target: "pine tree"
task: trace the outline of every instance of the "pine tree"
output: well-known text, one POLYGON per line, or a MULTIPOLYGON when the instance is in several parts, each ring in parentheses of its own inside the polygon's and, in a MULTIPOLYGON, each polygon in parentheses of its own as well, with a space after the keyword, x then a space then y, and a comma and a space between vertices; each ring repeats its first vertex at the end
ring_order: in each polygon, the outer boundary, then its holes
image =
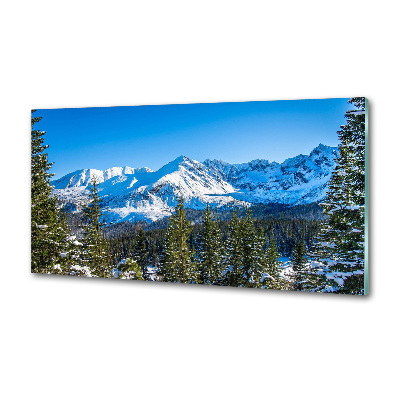
POLYGON ((258 244, 256 240, 256 233, 254 225, 251 216, 251 211, 248 209, 244 218, 241 219, 240 226, 240 235, 242 250, 242 269, 241 282, 243 286, 253 287, 255 284, 256 268, 261 266, 259 265, 256 266, 257 261, 257 256, 261 250, 256 244, 258 244))
POLYGON ((67 221, 66 213, 64 208, 62 208, 59 214, 59 224, 58 233, 60 242, 64 243, 64 250, 60 254, 61 258, 59 264, 59 268, 57 271, 57 273, 65 275, 86 275, 86 272, 79 264, 82 258, 82 244, 77 240, 76 236, 71 234, 71 231, 67 221))
POLYGON ((264 231, 261 227, 256 229, 250 209, 248 209, 245 216, 241 221, 241 236, 243 259, 243 266, 242 285, 248 287, 261 287, 266 286, 265 284, 266 272, 269 276, 267 261, 267 254, 265 250, 266 246, 266 240, 264 231))
POLYGON ((276 278, 279 274, 280 273, 279 268, 279 260, 280 254, 276 245, 276 242, 273 235, 271 234, 269 238, 269 242, 268 246, 266 250, 266 263, 268 271, 268 272, 272 277, 276 278))
POLYGON ((292 261, 293 269, 292 279, 293 281, 293 290, 301 291, 305 289, 307 278, 307 273, 306 266, 307 262, 306 258, 307 252, 303 239, 300 239, 296 244, 293 251, 291 261, 292 261))
POLYGON ((75 246, 72 243, 70 239, 71 236, 69 230, 66 214, 64 208, 59 212, 59 223, 57 229, 57 234, 59 242, 64 244, 64 250, 60 254, 60 260, 57 268, 55 273, 63 274, 65 275, 70 273, 70 267, 73 263, 73 259, 72 254, 75 246))
POLYGON ((284 287, 283 281, 280 277, 279 260, 280 254, 277 247, 274 237, 271 232, 269 238, 269 242, 265 254, 265 271, 270 278, 266 279, 264 278, 262 282, 266 288, 277 289, 283 289, 284 287))
MULTIPOLYGON (((49 146, 44 144, 44 136, 46 132, 33 129, 34 125, 41 120, 41 117, 32 117, 31 122, 31 230, 31 271, 37 273, 54 273, 54 266, 59 264, 60 260, 60 255, 65 249, 65 244, 62 239, 62 234, 58 219, 57 198, 52 195, 52 187, 50 183, 50 179, 54 174, 48 172, 53 164, 48 162, 48 157, 45 151, 49 146)), ((36 111, 32 109, 32 114, 36 111)))
POLYGON ((321 261, 327 265, 332 272, 345 273, 349 282, 342 288, 338 288, 340 292, 347 292, 353 294, 362 294, 364 285, 362 273, 364 269, 365 210, 365 98, 359 97, 348 100, 356 109, 347 111, 345 115, 347 122, 338 133, 340 143, 337 164, 329 184, 329 188, 326 201, 322 205, 328 218, 324 225, 318 246, 321 250, 319 255, 321 261))
POLYGON ((222 275, 224 256, 222 241, 222 234, 217 222, 212 219, 212 213, 208 204, 202 216, 202 230, 200 236, 199 267, 199 283, 214 284, 218 284, 222 275))
POLYGON ((223 277, 223 284, 236 287, 240 285, 242 281, 242 274, 243 252, 241 236, 241 228, 240 221, 238 217, 237 212, 235 211, 229 223, 226 243, 227 261, 227 266, 224 272, 223 277))
POLYGON ((150 248, 151 246, 150 261, 151 263, 157 270, 159 265, 160 260, 159 253, 157 247, 155 243, 151 243, 150 248))
POLYGON ((194 253, 189 247, 188 241, 192 229, 191 224, 188 220, 184 208, 184 202, 182 198, 180 198, 176 207, 174 215, 171 215, 168 230, 166 236, 166 244, 162 269, 162 273, 165 281, 188 283, 193 283, 197 282, 197 277, 196 266, 194 260, 194 253))
POLYGON ((147 249, 147 244, 144 231, 142 226, 140 226, 138 233, 137 232, 134 248, 134 257, 137 263, 141 269, 142 273, 143 276, 147 276, 146 275, 149 253, 147 249))
POLYGON ((105 224, 101 221, 102 215, 100 208, 98 192, 96 179, 94 178, 90 187, 89 188, 90 192, 89 197, 91 201, 84 210, 83 213, 85 218, 86 224, 83 228, 84 229, 83 238, 83 264, 88 267, 92 275, 105 278, 109 276, 109 262, 108 255, 106 250, 107 246, 102 229, 105 224))
POLYGON ((118 269, 120 272, 118 278, 121 279, 146 280, 143 274, 142 269, 136 261, 130 258, 123 260, 125 261, 118 264, 118 269))
POLYGON ((265 269, 266 256, 264 251, 265 243, 265 237, 262 229, 256 230, 251 214, 251 210, 247 210, 245 217, 239 220, 236 211, 229 224, 226 248, 227 254, 227 267, 224 273, 224 284, 232 286, 261 287, 261 281, 264 275, 265 269))

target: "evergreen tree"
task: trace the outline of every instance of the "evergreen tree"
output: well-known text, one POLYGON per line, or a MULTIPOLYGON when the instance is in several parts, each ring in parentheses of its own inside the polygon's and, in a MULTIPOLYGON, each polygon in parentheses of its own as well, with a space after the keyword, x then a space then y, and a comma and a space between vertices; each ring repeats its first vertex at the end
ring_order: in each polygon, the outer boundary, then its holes
POLYGON ((251 216, 251 211, 248 209, 244 218, 241 219, 240 224, 240 238, 242 250, 242 264, 241 285, 250 287, 255 286, 255 282, 256 268, 262 266, 255 264, 259 261, 257 257, 261 250, 256 244, 258 244, 256 240, 256 234, 254 225, 251 216))
POLYGON ((271 234, 269 238, 269 242, 268 246, 266 250, 266 263, 268 272, 272 277, 276 278, 279 274, 280 273, 279 268, 279 260, 280 254, 276 245, 276 243, 273 235, 271 234))
POLYGON ((150 263, 157 269, 159 266, 160 259, 158 249, 156 243, 151 243, 150 241, 151 245, 150 263))
POLYGON ((134 248, 134 257, 137 263, 141 269, 143 277, 144 276, 146 276, 146 272, 147 268, 149 253, 147 249, 147 244, 144 231, 142 226, 141 225, 136 236, 136 238, 134 248))
POLYGON ((265 251, 266 243, 265 235, 263 229, 260 227, 256 229, 250 209, 248 209, 245 216, 241 221, 241 236, 243 260, 243 266, 242 285, 248 287, 261 287, 266 285, 262 283, 265 279, 267 271, 267 255, 265 251))
POLYGON ((212 213, 208 204, 202 216, 202 230, 200 236, 199 267, 199 283, 213 284, 217 284, 221 279, 224 262, 224 255, 222 243, 222 234, 217 222, 212 219, 212 213))
POLYGON ((130 258, 123 260, 125 261, 118 264, 118 268, 121 272, 117 278, 121 279, 146 280, 143 274, 142 269, 136 261, 130 258))
POLYGON ((266 288, 277 289, 284 289, 283 281, 280 277, 279 260, 280 254, 278 250, 274 236, 270 234, 268 246, 265 253, 265 272, 272 278, 266 279, 264 278, 262 283, 266 288))
POLYGON ((182 198, 180 198, 176 207, 174 215, 171 216, 166 236, 166 243, 162 273, 164 277, 164 280, 172 282, 193 283, 197 282, 197 276, 196 267, 194 261, 194 253, 189 247, 188 241, 192 229, 191 224, 188 220, 184 208, 184 202, 182 198))
POLYGON ((307 262, 306 258, 307 252, 303 239, 299 239, 294 248, 291 260, 293 267, 293 272, 292 277, 294 290, 301 291, 305 289, 307 278, 307 262))
POLYGON ((91 186, 89 188, 90 192, 89 197, 91 201, 83 211, 86 223, 84 227, 83 240, 83 252, 82 256, 84 265, 88 267, 92 275, 105 278, 109 276, 109 271, 107 250, 107 244, 103 235, 102 229, 104 225, 101 220, 102 214, 100 208, 98 192, 96 179, 93 177, 91 186))
POLYGON ((231 286, 239 286, 242 281, 242 268, 243 256, 241 234, 241 230, 240 221, 238 217, 237 212, 235 211, 229 223, 226 243, 227 259, 227 266, 225 272, 224 270, 223 284, 231 286))
POLYGON ((364 270, 365 206, 365 98, 359 97, 348 100, 356 109, 347 111, 345 116, 347 122, 338 133, 340 143, 337 164, 329 184, 329 188, 326 201, 322 205, 328 218, 322 230, 318 246, 321 250, 319 257, 334 273, 346 273, 347 277, 355 275, 347 285, 350 288, 339 288, 340 292, 347 291, 353 294, 362 294, 364 285, 363 279, 359 272, 364 270))
MULTIPOLYGON (((34 129, 34 125, 41 120, 41 117, 32 117, 31 118, 31 221, 31 268, 32 272, 41 273, 53 273, 55 265, 59 264, 60 260, 60 253, 65 250, 65 244, 62 239, 63 233, 58 220, 57 198, 52 195, 52 187, 50 183, 50 179, 54 174, 48 172, 53 164, 48 162, 48 157, 45 151, 49 146, 44 144, 44 138, 45 132, 34 129)), ((32 109, 32 114, 36 111, 32 109)))
POLYGON ((364 282, 364 275, 361 273, 357 273, 349 276, 344 280, 344 282, 343 286, 338 288, 338 293, 347 294, 352 294, 354 295, 363 294, 364 282))
POLYGON ((225 272, 224 283, 232 286, 261 287, 261 281, 264 275, 266 258, 264 253, 265 241, 263 230, 261 229, 256 230, 251 214, 251 210, 247 210, 246 215, 240 220, 235 212, 229 225, 227 243, 226 247, 227 251, 227 260, 228 266, 225 272))
POLYGON ((83 275, 82 271, 78 271, 74 268, 70 268, 76 265, 80 258, 80 251, 81 243, 77 242, 75 236, 71 235, 69 226, 68 226, 66 214, 63 207, 59 213, 59 222, 57 232, 59 242, 63 244, 63 250, 60 254, 60 260, 58 265, 58 269, 54 272, 59 274, 68 275, 73 271, 73 275, 83 275))

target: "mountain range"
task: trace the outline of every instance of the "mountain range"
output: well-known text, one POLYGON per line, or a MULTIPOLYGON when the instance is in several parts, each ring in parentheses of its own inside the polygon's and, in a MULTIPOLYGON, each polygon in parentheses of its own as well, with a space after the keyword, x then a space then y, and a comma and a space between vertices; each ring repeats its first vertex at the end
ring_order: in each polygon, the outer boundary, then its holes
POLYGON ((89 187, 94 177, 97 181, 102 210, 108 222, 134 221, 143 220, 151 222, 171 215, 179 197, 184 197, 185 207, 195 209, 204 209, 207 203, 214 207, 247 207, 255 204, 278 203, 289 205, 306 204, 322 200, 326 194, 328 182, 334 168, 338 149, 321 144, 308 155, 299 155, 280 163, 259 159, 241 164, 232 164, 219 160, 207 160, 200 162, 182 155, 156 171, 147 168, 115 167, 106 170, 88 169, 77 170, 51 182, 54 187, 54 192, 60 200, 70 211, 78 211, 88 203, 89 187))

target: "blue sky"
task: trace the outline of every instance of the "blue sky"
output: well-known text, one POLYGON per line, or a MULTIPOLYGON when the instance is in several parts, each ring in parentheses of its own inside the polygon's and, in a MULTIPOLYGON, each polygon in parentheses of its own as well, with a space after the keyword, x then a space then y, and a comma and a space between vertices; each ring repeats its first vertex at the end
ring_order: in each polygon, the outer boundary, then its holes
POLYGON ((257 158, 280 162, 299 154, 307 154, 320 143, 332 146, 338 146, 337 131, 345 122, 344 113, 349 107, 346 99, 321 99, 317 100, 304 100, 168 105, 120 107, 62 109, 38 109, 35 115, 44 117, 35 127, 46 131, 45 143, 49 145, 48 153, 50 161, 54 162, 52 171, 57 179, 68 173, 83 168, 104 169, 115 166, 148 167, 156 170, 182 154, 202 162, 207 158, 223 160, 232 163, 247 162, 257 158))

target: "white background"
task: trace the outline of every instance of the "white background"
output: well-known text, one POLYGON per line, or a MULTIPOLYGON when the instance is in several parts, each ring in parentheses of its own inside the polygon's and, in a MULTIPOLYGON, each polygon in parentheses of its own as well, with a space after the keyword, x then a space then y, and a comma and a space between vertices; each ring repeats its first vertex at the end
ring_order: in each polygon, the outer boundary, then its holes
POLYGON ((71 1, 11 1, 2 3, 0 12, 1 68, 1 256, 1 355, 0 394, 3 399, 247 399, 267 397, 275 399, 387 399, 398 396, 399 329, 398 204, 399 105, 398 10, 391 1, 187 1, 71 1), (366 298, 182 286, 176 285, 34 276, 29 273, 30 108, 42 108, 313 98, 364 96, 370 99, 371 123, 371 294, 366 298))

